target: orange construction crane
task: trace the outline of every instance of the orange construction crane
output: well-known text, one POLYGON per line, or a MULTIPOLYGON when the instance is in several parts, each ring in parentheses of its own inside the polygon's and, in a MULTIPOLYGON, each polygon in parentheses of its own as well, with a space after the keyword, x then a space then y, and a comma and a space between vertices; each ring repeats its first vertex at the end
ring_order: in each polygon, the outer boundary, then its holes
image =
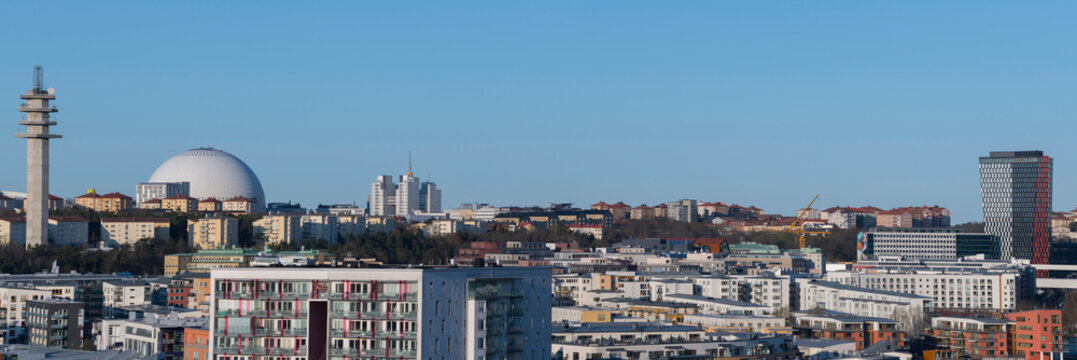
POLYGON ((818 234, 823 235, 830 234, 830 232, 824 231, 807 231, 804 227, 804 225, 801 221, 804 215, 811 207, 820 195, 816 194, 814 198, 809 203, 805 208, 801 209, 794 221, 786 231, 792 232, 797 229, 799 223, 799 233, 798 244, 800 249, 806 248, 806 241, 805 234, 818 234))

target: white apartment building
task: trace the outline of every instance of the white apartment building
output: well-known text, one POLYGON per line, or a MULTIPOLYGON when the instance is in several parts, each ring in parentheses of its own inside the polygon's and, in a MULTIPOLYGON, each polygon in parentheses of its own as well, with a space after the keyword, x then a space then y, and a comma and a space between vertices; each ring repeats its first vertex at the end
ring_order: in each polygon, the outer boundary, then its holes
POLYGON ((395 198, 397 187, 390 175, 379 175, 376 180, 371 186, 371 193, 369 203, 371 215, 376 216, 392 216, 396 215, 396 202, 395 198))
POLYGON ((792 281, 789 277, 767 276, 706 276, 693 278, 693 282, 696 289, 696 294, 708 298, 723 299, 746 302, 770 307, 774 312, 784 308, 791 308, 793 287, 792 281))
POLYGON ((675 294, 692 295, 694 292, 692 282, 685 280, 663 279, 653 279, 645 281, 628 281, 621 283, 622 287, 623 296, 632 299, 654 301, 665 301, 664 296, 675 294))
POLYGON ((675 294, 665 295, 665 301, 676 303, 695 305, 698 309, 698 313, 716 315, 732 315, 736 316, 751 315, 769 315, 773 312, 770 307, 740 301, 721 299, 715 299, 694 295, 675 294))
POLYGON ((993 309, 999 311, 1014 311, 1018 303, 1031 295, 1034 288, 1034 276, 1029 276, 1017 269, 1001 270, 902 270, 878 269, 873 272, 852 272, 844 271, 827 273, 826 280, 850 286, 915 295, 930 298, 935 308, 963 310, 993 309))
POLYGON ((396 186, 395 203, 396 216, 406 216, 421 211, 419 206, 420 202, 420 183, 419 178, 414 176, 410 172, 405 175, 400 176, 398 185, 396 186))
POLYGON ((339 234, 338 223, 338 216, 329 214, 309 213, 311 214, 304 214, 300 216, 302 239, 323 239, 332 244, 337 242, 339 234))
POLYGON ((143 239, 164 240, 168 239, 170 234, 170 221, 166 218, 100 218, 100 239, 106 246, 115 247, 126 244, 134 244, 143 239))
POLYGON ((256 238, 260 238, 264 241, 265 245, 282 244, 298 244, 302 238, 302 230, 300 216, 285 214, 273 214, 269 215, 264 215, 261 219, 257 220, 252 223, 253 232, 256 238))
POLYGON ((799 303, 797 309, 805 311, 818 308, 867 317, 890 318, 896 313, 913 314, 925 314, 933 310, 933 305, 930 297, 851 286, 834 282, 809 279, 796 279, 799 296, 799 303))
POLYGON ((114 280, 106 281, 102 284, 103 302, 104 311, 106 317, 119 313, 118 309, 122 309, 126 307, 140 306, 145 305, 150 303, 150 286, 145 280, 114 280))
POLYGON ((2 286, 0 290, 0 321, 4 321, 0 326, 0 340, 5 344, 10 344, 24 335, 26 331, 26 326, 24 320, 24 315, 27 301, 34 300, 48 299, 53 297, 51 291, 32 288, 2 286))
POLYGON ((396 359, 498 359, 510 358, 547 359, 551 358, 551 281, 550 268, 309 268, 287 269, 259 268, 216 269, 211 272, 213 290, 210 327, 210 356, 214 359, 235 359, 237 355, 250 360, 291 360, 321 358, 339 358, 346 355, 364 358, 381 357, 396 359))
POLYGON ((137 354, 145 358, 171 358, 178 359, 183 358, 184 354, 177 345, 182 344, 183 328, 204 328, 208 319, 204 317, 183 317, 173 314, 169 316, 151 316, 140 319, 103 319, 94 323, 94 346, 99 351, 103 351, 117 349, 125 352, 137 354))

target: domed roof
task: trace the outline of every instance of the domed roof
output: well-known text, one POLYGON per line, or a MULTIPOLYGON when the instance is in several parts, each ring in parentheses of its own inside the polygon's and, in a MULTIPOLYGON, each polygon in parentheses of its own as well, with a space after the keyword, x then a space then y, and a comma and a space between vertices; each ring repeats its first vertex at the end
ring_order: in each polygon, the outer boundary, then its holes
POLYGON ((172 157, 159 166, 151 176, 148 182, 154 183, 161 182, 190 182, 190 196, 199 199, 211 198, 228 199, 239 195, 256 200, 255 211, 259 212, 265 209, 266 201, 262 186, 254 172, 240 159, 226 152, 208 147, 204 147, 186 151, 172 157))

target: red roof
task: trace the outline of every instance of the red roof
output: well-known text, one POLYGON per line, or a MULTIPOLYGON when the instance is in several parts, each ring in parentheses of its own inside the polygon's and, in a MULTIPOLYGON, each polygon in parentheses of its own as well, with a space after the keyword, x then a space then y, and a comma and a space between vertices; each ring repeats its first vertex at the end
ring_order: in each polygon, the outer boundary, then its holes
POLYGON ((225 200, 225 202, 255 202, 252 199, 241 196, 235 196, 235 197, 225 200))
POLYGON ((222 202, 214 198, 211 197, 209 198, 198 201, 201 203, 218 203, 222 202))
POLYGON ((76 198, 76 199, 91 198, 97 198, 101 197, 101 196, 95 193, 86 193, 88 194, 81 195, 77 197, 76 198))
POLYGON ((8 197, 0 193, 0 200, 13 200, 13 198, 8 197))
POLYGON ((645 204, 641 204, 641 205, 634 207, 634 209, 650 209, 650 207, 645 204))
POLYGON ((53 195, 50 194, 49 197, 50 200, 63 200, 63 198, 53 195))
POLYGON ((181 194, 177 194, 163 199, 166 200, 198 200, 194 198, 186 195, 181 194))
POLYGON ((26 221, 24 216, 0 216, 0 220, 8 222, 17 223, 23 223, 26 221))
POLYGON ((630 206, 622 202, 618 202, 618 203, 611 205, 610 204, 610 208, 619 209, 627 209, 631 208, 630 206))
POLYGON ((660 204, 654 207, 655 208, 665 208, 669 207, 665 204, 663 203, 661 204, 660 204))
POLYGON ((602 201, 599 201, 599 202, 592 205, 591 206, 592 208, 597 207, 607 207, 610 205, 602 201))
POLYGON ((100 196, 102 198, 113 198, 126 199, 130 199, 132 198, 128 196, 117 192, 112 192, 114 193, 111 193, 100 196))

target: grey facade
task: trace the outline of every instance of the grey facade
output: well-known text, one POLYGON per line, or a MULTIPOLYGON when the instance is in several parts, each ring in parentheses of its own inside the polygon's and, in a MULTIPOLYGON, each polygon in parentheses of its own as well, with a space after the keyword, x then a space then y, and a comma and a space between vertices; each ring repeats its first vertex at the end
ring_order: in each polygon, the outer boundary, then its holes
POLYGON ((32 345, 57 348, 81 349, 85 318, 85 303, 62 299, 46 299, 27 301, 25 318, 28 330, 28 343, 32 345))
POLYGON ((154 199, 162 199, 177 195, 181 195, 190 196, 190 182, 162 182, 160 183, 141 183, 136 186, 136 204, 139 205, 146 201, 154 199))
POLYGON ((1035 264, 1046 264, 1048 260, 1051 235, 1052 177, 1053 160, 1041 151, 1022 151, 1018 152, 991 152, 989 157, 980 157, 979 162, 985 232, 998 236, 1000 243, 1000 255, 1002 259, 1029 259, 1035 264))
POLYGON ((43 69, 39 66, 35 68, 33 89, 19 97, 27 102, 19 106, 18 111, 26 113, 25 117, 18 125, 26 125, 26 133, 15 134, 15 138, 23 138, 27 140, 27 197, 24 201, 24 206, 27 214, 26 225, 26 247, 48 245, 49 178, 49 140, 61 138, 61 135, 49 132, 49 127, 57 123, 50 119, 50 114, 58 111, 55 106, 50 106, 49 102, 55 98, 53 89, 45 90, 43 83, 43 69))
POLYGON ((968 256, 983 254, 985 259, 1000 259, 998 236, 985 233, 964 233, 956 228, 874 228, 863 235, 861 251, 857 254, 859 258, 870 258, 878 256, 900 256, 907 259, 916 260, 943 259, 955 259, 968 256))

